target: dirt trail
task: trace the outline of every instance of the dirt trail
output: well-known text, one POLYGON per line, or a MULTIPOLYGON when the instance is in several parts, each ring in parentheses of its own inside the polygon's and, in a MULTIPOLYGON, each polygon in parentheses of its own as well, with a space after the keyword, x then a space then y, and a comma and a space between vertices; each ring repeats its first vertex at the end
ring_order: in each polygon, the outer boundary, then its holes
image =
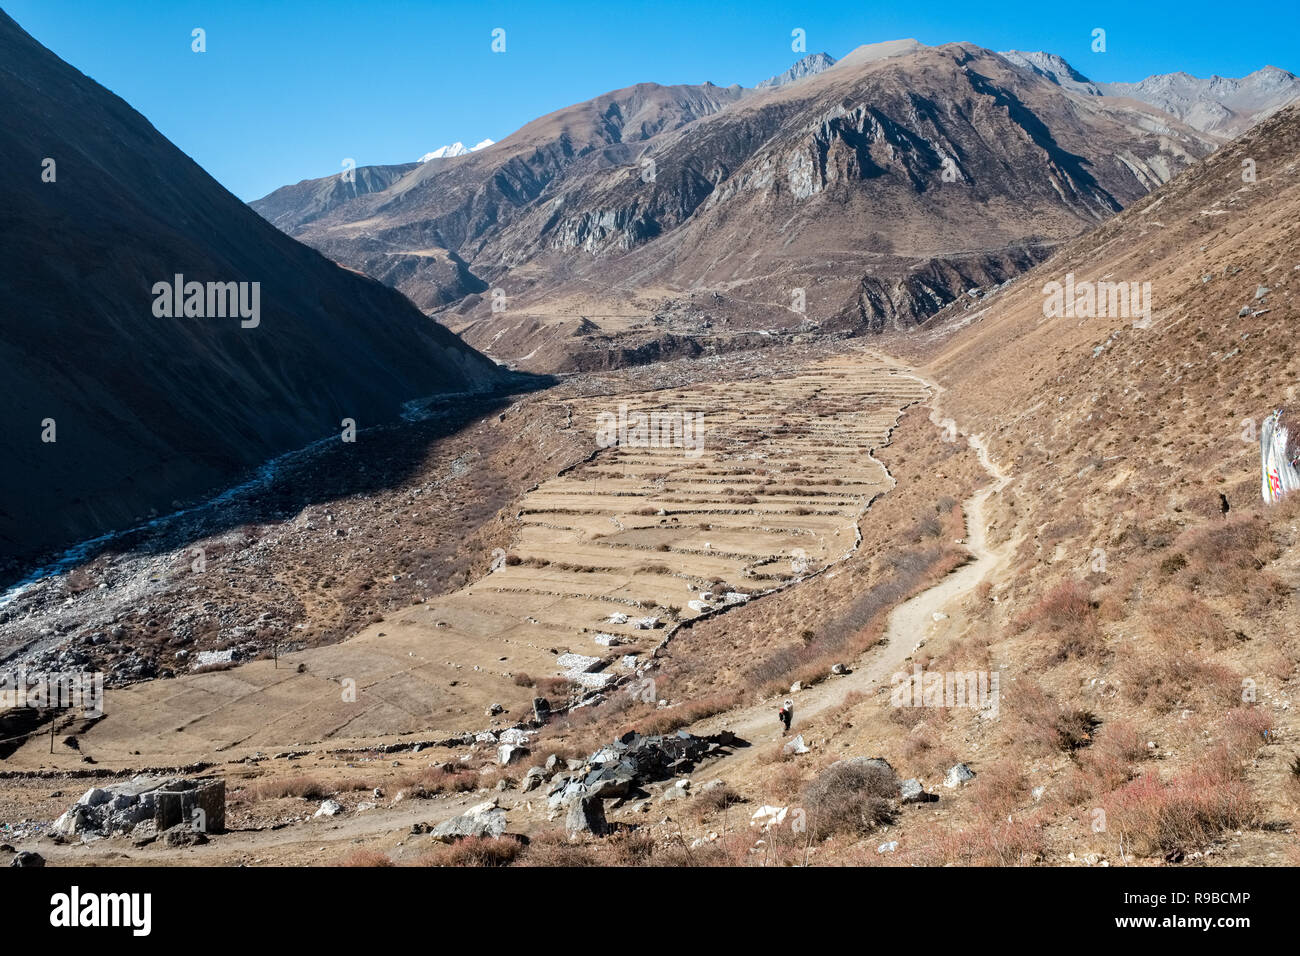
MULTIPOLYGON (((983 438, 971 434, 966 438, 993 481, 962 503, 967 526, 964 543, 973 558, 929 588, 895 608, 889 616, 883 638, 852 665, 851 674, 826 681, 793 695, 796 719, 791 736, 799 732, 799 726, 827 710, 839 706, 851 692, 870 693, 904 668, 909 658, 922 645, 934 639, 959 633, 964 622, 956 605, 968 595, 1010 555, 1012 541, 995 549, 987 546, 987 500, 1012 480, 990 457, 983 438)), ((740 765, 750 762, 781 738, 777 716, 779 698, 710 718, 689 729, 701 735, 729 729, 753 745, 706 766, 696 776, 702 781, 734 773, 740 765)), ((930 421, 945 427, 937 402, 943 388, 914 374, 909 376, 933 389, 930 421)))

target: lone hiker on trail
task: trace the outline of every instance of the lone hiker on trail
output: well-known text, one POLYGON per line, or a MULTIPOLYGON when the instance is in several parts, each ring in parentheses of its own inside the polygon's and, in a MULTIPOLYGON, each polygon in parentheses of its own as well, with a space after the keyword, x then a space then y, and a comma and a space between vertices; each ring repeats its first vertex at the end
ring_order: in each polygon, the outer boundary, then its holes
POLYGON ((783 725, 783 736, 787 735, 790 730, 793 717, 793 700, 787 699, 779 711, 779 717, 783 725))

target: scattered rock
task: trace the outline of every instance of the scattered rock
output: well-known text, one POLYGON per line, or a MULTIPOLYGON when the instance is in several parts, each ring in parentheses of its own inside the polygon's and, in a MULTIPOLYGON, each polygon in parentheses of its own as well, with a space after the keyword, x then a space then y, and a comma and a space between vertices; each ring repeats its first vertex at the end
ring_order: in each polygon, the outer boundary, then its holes
POLYGON ((517 746, 526 746, 531 736, 529 732, 516 728, 509 728, 501 732, 498 738, 499 742, 503 744, 509 744, 517 746))
POLYGON ((571 838, 584 833, 588 833, 598 836, 604 836, 609 830, 604 811, 603 803, 600 798, 588 796, 584 793, 578 793, 568 801, 565 825, 568 833, 571 838))
POLYGON ((209 841, 206 835, 187 824, 182 823, 165 830, 157 836, 158 841, 169 847, 177 848, 181 847, 201 845, 208 843, 209 841))
POLYGON ((312 816, 316 817, 324 816, 333 817, 343 812, 343 808, 341 804, 332 799, 326 799, 320 805, 318 809, 312 816))
POLYGON ((900 802, 904 804, 932 802, 939 800, 938 795, 926 792, 919 780, 912 778, 900 782, 900 802))
POLYGON ((504 766, 513 763, 529 754, 529 748, 520 745, 510 744, 503 744, 498 749, 498 762, 504 766))
POLYGON ((975 776, 975 772, 962 762, 950 768, 944 782, 944 786, 950 789, 958 787, 963 785, 975 776))
POLYGON ((683 799, 689 795, 690 780, 686 779, 675 781, 673 785, 666 788, 659 798, 661 802, 670 802, 683 799))
POLYGON ((507 823, 505 811, 497 806, 496 801, 492 800, 474 806, 461 815, 442 822, 432 829, 432 838, 445 843, 451 843, 466 837, 486 837, 493 838, 501 836, 505 831, 507 823))
POLYGON ((9 864, 12 867, 45 867, 45 861, 38 853, 30 851, 24 851, 17 854, 9 864))

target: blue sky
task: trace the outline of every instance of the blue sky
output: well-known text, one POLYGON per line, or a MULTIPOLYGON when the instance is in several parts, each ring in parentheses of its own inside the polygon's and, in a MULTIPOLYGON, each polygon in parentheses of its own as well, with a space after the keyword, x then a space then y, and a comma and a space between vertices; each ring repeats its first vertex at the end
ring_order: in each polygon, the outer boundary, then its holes
POLYGON ((284 184, 338 172, 345 156, 361 165, 410 161, 444 143, 501 139, 531 119, 563 106, 636 82, 752 84, 787 68, 800 54, 791 51, 791 30, 804 29, 808 53, 825 51, 838 58, 860 44, 909 36, 930 44, 967 40, 992 49, 1048 50, 1063 56, 1085 75, 1102 81, 1135 80, 1159 71, 1238 76, 1268 64, 1300 73, 1300 9, 1295 0, 1238 5, 1192 1, 1175 4, 1011 2, 857 2, 818 6, 757 0, 712 3, 662 2, 476 3, 435 0, 131 0, 0 0, 0 6, 42 44, 123 98, 241 199, 255 199, 284 184), (206 29, 207 53, 191 52, 191 29, 206 29), (1106 29, 1106 53, 1091 52, 1092 30, 1106 29), (491 31, 506 29, 506 52, 491 52, 491 31))

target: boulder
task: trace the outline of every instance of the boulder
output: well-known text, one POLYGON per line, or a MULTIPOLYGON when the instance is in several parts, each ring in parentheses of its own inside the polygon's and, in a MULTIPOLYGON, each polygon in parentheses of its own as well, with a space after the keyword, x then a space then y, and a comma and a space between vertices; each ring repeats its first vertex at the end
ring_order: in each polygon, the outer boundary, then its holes
POLYGON ((11 861, 9 865, 12 867, 45 867, 45 860, 39 854, 31 851, 21 851, 11 861))
POLYGON ((885 758, 859 756, 837 761, 830 765, 831 767, 843 765, 868 768, 877 768, 886 772, 892 776, 896 776, 894 769, 885 758))
POLYGON ((584 672, 580 673, 566 673, 566 677, 573 683, 587 690, 603 690, 614 679, 613 675, 606 673, 593 673, 584 672))
POLYGON ((176 848, 205 844, 209 842, 207 836, 186 823, 181 823, 166 830, 158 835, 158 840, 166 846, 176 848))
POLYGON ((78 800, 78 805, 88 807, 97 807, 110 802, 113 798, 114 794, 109 790, 98 788, 91 788, 78 800))
POLYGON ((786 754, 804 754, 810 752, 810 748, 806 744, 801 734, 784 744, 781 751, 786 754))
POLYGON ((669 802, 684 799, 689 795, 690 780, 686 779, 681 779, 665 789, 659 798, 661 802, 669 802))
POLYGON ((434 827, 431 834, 434 840, 450 844, 466 837, 484 837, 493 838, 501 836, 505 831, 507 823, 505 811, 497 806, 495 801, 490 801, 473 806, 463 814, 445 821, 434 827))
POLYGON ((937 801, 939 796, 925 792, 921 783, 915 777, 900 782, 900 801, 905 804, 937 801))
POLYGON ((581 794, 568 802, 565 826, 570 838, 586 832, 596 836, 604 836, 610 831, 605 817, 602 799, 581 794))
POLYGON ((320 805, 318 809, 313 815, 313 817, 322 817, 320 816, 332 817, 344 812, 341 804, 332 799, 326 799, 320 805))
POLYGON ((512 744, 503 744, 498 749, 498 762, 503 766, 516 762, 529 754, 529 748, 512 744))
POLYGON ((551 715, 551 708, 548 700, 543 697, 536 697, 533 701, 533 705, 534 719, 540 722, 546 722, 551 715))
POLYGON ((975 776, 975 772, 962 762, 950 768, 944 782, 944 786, 950 789, 958 787, 963 785, 975 776))
POLYGON ((566 781, 557 789, 552 791, 547 800, 548 810, 555 811, 567 806, 573 800, 586 794, 586 787, 580 781, 566 781))
POLYGON ((622 797, 628 795, 634 785, 635 773, 633 768, 625 764, 605 766, 588 774, 583 783, 590 796, 599 798, 622 797))

